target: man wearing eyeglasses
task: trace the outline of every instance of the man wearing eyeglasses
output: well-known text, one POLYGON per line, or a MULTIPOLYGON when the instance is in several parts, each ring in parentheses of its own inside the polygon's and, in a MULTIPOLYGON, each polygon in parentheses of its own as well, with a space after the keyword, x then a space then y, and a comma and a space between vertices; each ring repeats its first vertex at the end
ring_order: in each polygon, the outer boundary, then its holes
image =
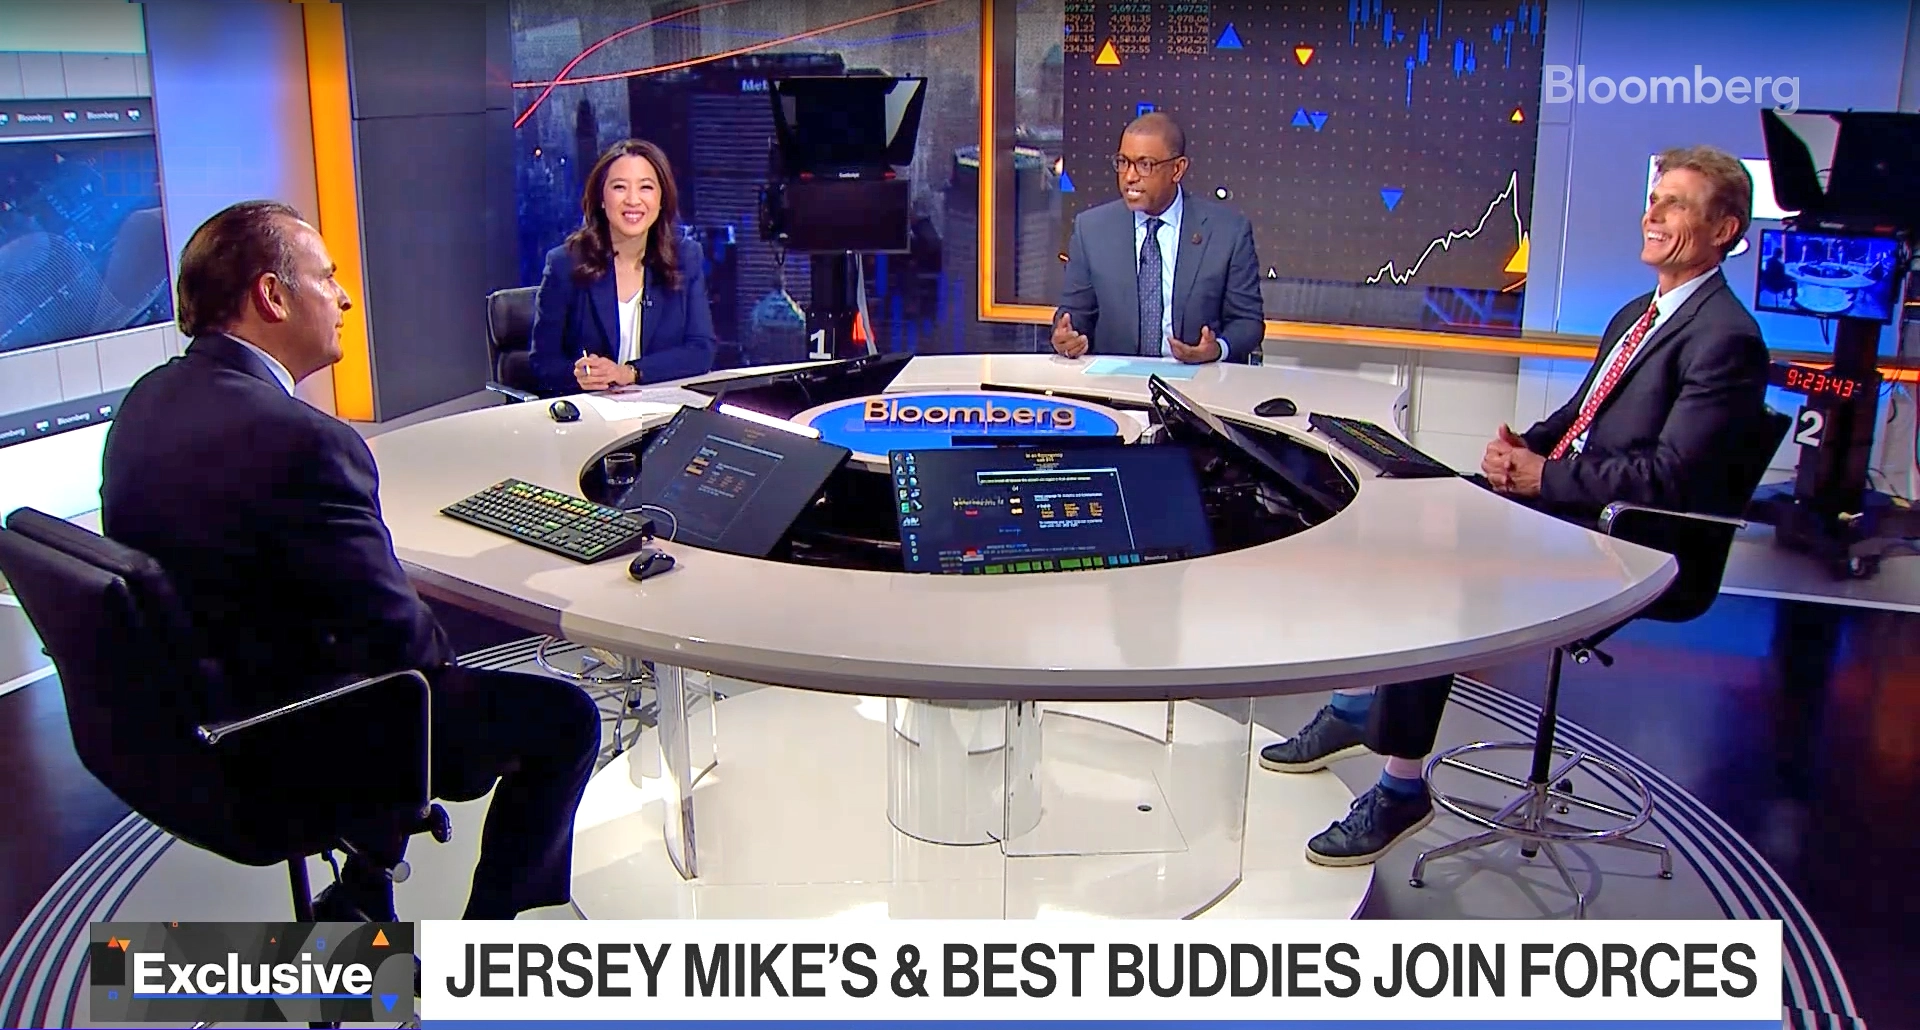
POLYGON ((1090 353, 1176 359, 1184 363, 1245 362, 1260 348, 1265 328, 1256 249, 1250 220, 1224 205, 1185 192, 1181 184, 1189 166, 1183 129, 1165 112, 1149 112, 1128 125, 1112 160, 1121 197, 1077 215, 1071 236, 1062 297, 1054 317, 1051 341, 1055 353, 1074 359, 1090 353))

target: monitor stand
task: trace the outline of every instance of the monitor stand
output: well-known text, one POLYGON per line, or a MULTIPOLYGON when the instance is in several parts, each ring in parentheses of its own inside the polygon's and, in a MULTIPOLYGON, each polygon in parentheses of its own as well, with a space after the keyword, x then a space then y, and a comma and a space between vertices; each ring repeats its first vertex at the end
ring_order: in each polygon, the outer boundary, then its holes
POLYGON ((1890 542, 1920 534, 1920 516, 1886 494, 1871 489, 1867 474, 1878 418, 1879 376, 1877 365, 1881 324, 1870 320, 1840 318, 1832 372, 1869 383, 1869 389, 1851 398, 1808 397, 1789 432, 1802 449, 1793 486, 1760 492, 1748 509, 1748 519, 1775 527, 1776 543, 1824 563, 1837 578, 1869 578, 1877 573, 1881 556, 1890 542))

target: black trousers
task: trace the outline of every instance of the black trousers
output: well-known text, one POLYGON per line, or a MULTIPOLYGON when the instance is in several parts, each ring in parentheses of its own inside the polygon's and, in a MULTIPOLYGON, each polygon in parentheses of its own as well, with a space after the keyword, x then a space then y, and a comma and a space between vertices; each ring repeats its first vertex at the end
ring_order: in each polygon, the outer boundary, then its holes
MULTIPOLYGON (((493 791, 464 919, 509 919, 528 909, 569 902, 574 819, 600 747, 600 714, 594 702, 577 686, 545 676, 447 666, 429 674, 431 705, 431 776, 434 797, 449 802, 473 801, 493 791)), ((366 858, 387 868, 403 859, 408 837, 395 834, 365 843, 366 858)))
POLYGON ((1432 750, 1453 683, 1453 675, 1446 675, 1383 685, 1377 688, 1370 706, 1365 736, 1366 745, 1373 752, 1390 757, 1417 759, 1426 757, 1432 750))
MULTIPOLYGON (((1449 674, 1383 685, 1376 689, 1371 705, 1366 730, 1366 744, 1371 751, 1390 757, 1422 759, 1432 751, 1453 683, 1454 675, 1449 674)), ((1597 525, 1597 516, 1587 512, 1562 510, 1533 499, 1502 495, 1515 502, 1590 529, 1597 525)), ((1484 476, 1474 474, 1465 478, 1486 489, 1492 489, 1484 476)))

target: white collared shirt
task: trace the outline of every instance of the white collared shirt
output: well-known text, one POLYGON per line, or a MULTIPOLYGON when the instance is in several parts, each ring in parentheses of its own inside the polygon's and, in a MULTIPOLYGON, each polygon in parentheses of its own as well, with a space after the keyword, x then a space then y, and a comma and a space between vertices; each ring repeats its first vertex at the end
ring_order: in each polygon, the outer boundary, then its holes
MULTIPOLYGON (((1172 350, 1168 340, 1173 334, 1173 294, 1175 267, 1184 214, 1184 189, 1176 186, 1176 195, 1168 208, 1157 216, 1163 223, 1155 237, 1161 252, 1161 291, 1162 321, 1158 353, 1163 357, 1172 357, 1172 350)), ((1146 223, 1149 216, 1145 212, 1135 211, 1134 255, 1136 259, 1136 271, 1139 266, 1139 255, 1144 246, 1146 238, 1146 223)), ((1226 341, 1216 334, 1223 361, 1227 355, 1226 341)), ((1198 338, 1181 342, 1191 345, 1199 344, 1198 338)))
POLYGON ((289 371, 274 357, 251 343, 227 332, 228 336, 240 343, 261 359, 271 373, 290 396, 295 392, 295 381, 289 371))
MULTIPOLYGON (((1656 294, 1653 304, 1656 310, 1655 318, 1643 339, 1643 345, 1635 350, 1626 367, 1630 368, 1645 350, 1644 343, 1649 339, 1714 275, 1720 271, 1719 266, 1715 267, 1681 284, 1664 294, 1656 294)), ((1631 325, 1614 343, 1581 400, 1582 409, 1604 379, 1606 372, 1617 358, 1621 348, 1632 333, 1631 325)), ((1576 451, 1584 448, 1588 433, 1584 432, 1573 442, 1572 449, 1576 451)))
POLYGON ((644 285, 627 303, 618 304, 619 339, 616 362, 626 364, 638 360, 640 356, 642 310, 646 293, 644 285))

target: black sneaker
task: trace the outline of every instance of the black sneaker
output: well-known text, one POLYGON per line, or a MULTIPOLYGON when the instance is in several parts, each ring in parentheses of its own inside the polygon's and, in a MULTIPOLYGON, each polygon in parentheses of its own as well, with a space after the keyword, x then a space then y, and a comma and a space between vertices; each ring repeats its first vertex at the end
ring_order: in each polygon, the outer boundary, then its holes
POLYGON ((1290 739, 1264 747, 1260 753, 1260 763, 1263 768, 1274 771, 1296 773, 1317 771, 1338 760, 1367 753, 1364 729, 1340 717, 1330 704, 1321 708, 1307 725, 1290 739))
POLYGON ((1409 796, 1392 793, 1376 785, 1354 800, 1347 817, 1309 840, 1306 858, 1319 865, 1340 867, 1370 864, 1401 841, 1427 826, 1433 819, 1432 801, 1425 792, 1409 796))

